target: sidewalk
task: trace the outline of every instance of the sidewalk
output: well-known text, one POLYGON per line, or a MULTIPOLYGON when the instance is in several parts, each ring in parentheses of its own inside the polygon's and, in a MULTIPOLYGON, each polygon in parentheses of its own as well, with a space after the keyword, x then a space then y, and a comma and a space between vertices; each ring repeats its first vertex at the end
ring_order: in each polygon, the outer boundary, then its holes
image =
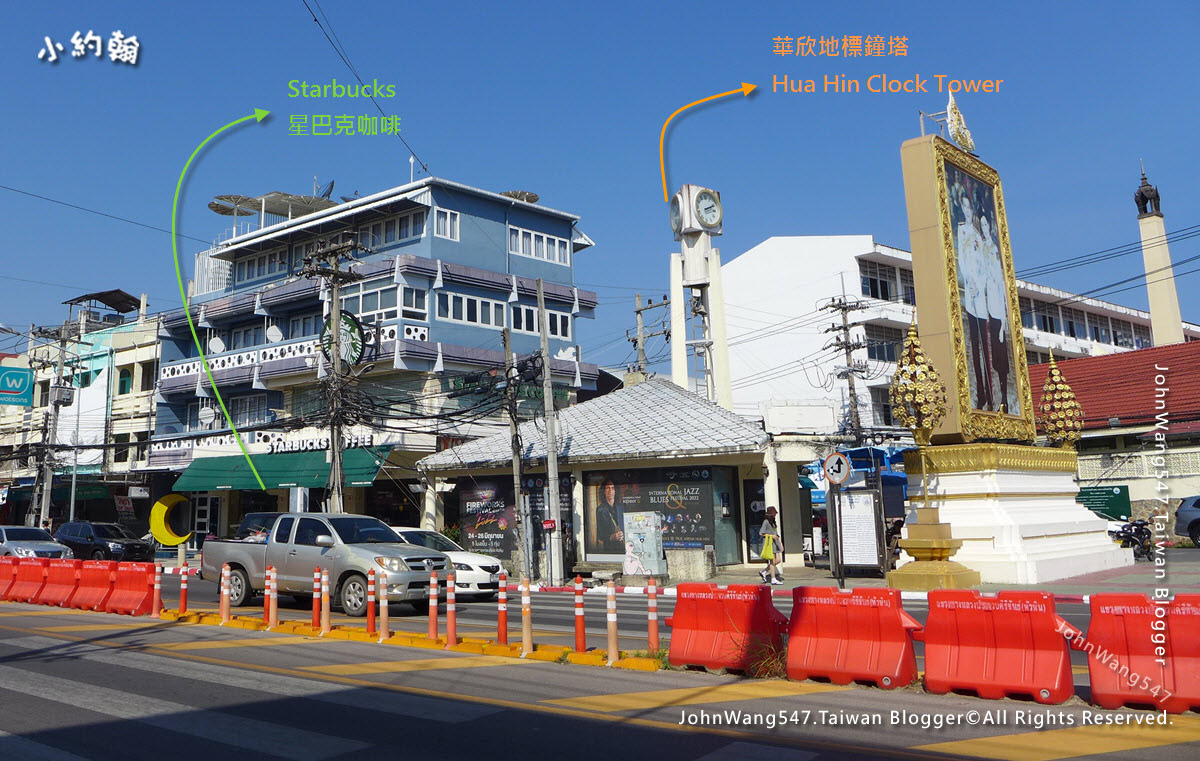
MULTIPOLYGON (((1084 596, 1098 593, 1117 592, 1152 594, 1156 587, 1167 587, 1172 594, 1200 591, 1200 550, 1192 548, 1166 550, 1166 579, 1160 581, 1155 578, 1154 562, 1140 561, 1131 566, 1088 574, 1047 583, 1031 585, 1009 584, 982 584, 979 591, 993 593, 1006 590, 1040 590, 1054 593, 1060 602, 1082 602, 1084 596)), ((792 588, 798 586, 837 586, 837 581, 826 567, 815 568, 790 563, 781 568, 786 584, 774 588, 775 592, 789 595, 792 588)), ((734 566, 721 569, 712 581, 721 584, 762 584, 759 570, 766 565, 752 567, 734 566)), ((858 587, 886 587, 886 581, 876 575, 846 575, 845 584, 847 589, 858 587)))

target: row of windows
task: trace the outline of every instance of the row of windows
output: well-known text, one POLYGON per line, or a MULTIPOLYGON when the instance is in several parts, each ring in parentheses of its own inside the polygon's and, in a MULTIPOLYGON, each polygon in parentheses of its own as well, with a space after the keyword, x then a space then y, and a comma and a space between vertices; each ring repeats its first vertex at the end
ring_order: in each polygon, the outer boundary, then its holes
POLYGON ((437 296, 437 316, 439 320, 479 325, 497 328, 504 328, 505 303, 475 297, 439 292, 437 296))
POLYGON ((420 210, 359 227, 359 243, 370 248, 402 241, 423 236, 425 232, 425 210, 420 210))
POLYGON ((1020 304, 1022 323, 1025 328, 1129 348, 1146 348, 1153 345, 1149 327, 1123 320, 1028 298, 1020 297, 1020 304))
POLYGON ((886 301, 902 301, 907 304, 915 304, 915 289, 912 271, 874 262, 859 260, 862 295, 886 301))
POLYGON ((509 252, 564 265, 570 265, 570 242, 565 239, 517 227, 509 226, 509 252))
MULTIPOLYGON (((538 318, 538 311, 533 307, 514 305, 512 329, 517 332, 540 334, 540 322, 538 318)), ((547 310, 548 320, 547 332, 549 336, 566 339, 570 339, 570 317, 566 314, 555 312, 547 310)))
MULTIPOLYGON (((247 396, 233 398, 228 401, 228 409, 235 425, 239 428, 269 422, 271 412, 267 405, 267 394, 256 394, 247 396)), ((220 429, 224 429, 223 416, 215 399, 201 399, 188 405, 188 414, 186 423, 188 432, 220 429), (213 414, 200 414, 203 409, 211 410, 213 414)))
POLYGON ((891 362, 896 362, 904 337, 904 332, 895 328, 867 324, 865 328, 868 357, 873 360, 891 362))

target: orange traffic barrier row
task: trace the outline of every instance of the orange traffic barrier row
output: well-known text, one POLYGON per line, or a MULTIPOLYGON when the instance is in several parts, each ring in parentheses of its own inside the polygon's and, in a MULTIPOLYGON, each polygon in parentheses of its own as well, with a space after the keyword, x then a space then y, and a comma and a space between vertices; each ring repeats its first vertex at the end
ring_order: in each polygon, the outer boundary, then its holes
POLYGON ((120 563, 108 561, 83 561, 70 559, 20 558, 0 557, 0 599, 12 601, 141 616, 151 613, 160 601, 160 571, 156 565, 145 563, 120 563))
POLYGON ((677 666, 700 666, 712 670, 729 669, 748 671, 768 653, 781 651, 789 620, 773 606, 770 588, 757 585, 725 585, 694 583, 684 583, 677 586, 677 597, 674 615, 665 621, 673 630, 668 657, 671 664, 677 666))

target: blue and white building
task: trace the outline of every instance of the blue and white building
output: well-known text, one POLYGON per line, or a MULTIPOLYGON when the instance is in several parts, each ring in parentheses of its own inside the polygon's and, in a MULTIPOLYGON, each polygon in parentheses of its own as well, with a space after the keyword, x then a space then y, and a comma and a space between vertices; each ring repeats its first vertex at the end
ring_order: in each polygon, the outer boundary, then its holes
POLYGON ((260 197, 220 196, 209 207, 222 215, 254 220, 197 257, 189 309, 217 385, 268 490, 259 490, 211 392, 183 309, 164 315, 156 428, 150 448, 150 466, 184 473, 174 488, 191 495, 197 533, 222 533, 249 511, 319 509, 330 470, 324 456, 328 432, 319 419, 328 406, 317 380, 328 371, 317 342, 329 308, 329 294, 320 281, 299 276, 303 260, 324 240, 352 232, 366 249, 344 266, 362 278, 341 288, 341 309, 357 316, 364 328, 366 344, 358 387, 373 415, 346 431, 347 511, 375 515, 389 522, 435 526, 455 520, 455 496, 425 489, 412 467, 421 456, 507 426, 505 413, 483 406, 478 395, 450 396, 466 374, 504 366, 501 329, 511 327, 513 352, 519 356, 539 350, 536 279, 544 280, 555 398, 564 407, 577 389, 594 389, 599 368, 582 360, 576 340, 577 320, 593 318, 598 297, 573 285, 575 256, 594 244, 578 227, 578 216, 537 204, 532 193, 497 194, 443 179, 429 178, 342 203, 275 192, 260 197))

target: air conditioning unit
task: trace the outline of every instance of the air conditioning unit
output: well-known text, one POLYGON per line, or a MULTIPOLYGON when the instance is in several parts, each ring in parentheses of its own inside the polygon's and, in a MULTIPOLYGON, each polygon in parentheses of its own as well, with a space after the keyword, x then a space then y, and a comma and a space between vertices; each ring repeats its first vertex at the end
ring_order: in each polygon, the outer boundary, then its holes
POLYGON ((403 332, 404 339, 424 342, 428 340, 428 326, 416 325, 404 325, 403 332))
POLYGON ((117 313, 111 313, 103 315, 102 321, 107 324, 116 325, 120 325, 124 323, 124 316, 117 313))

